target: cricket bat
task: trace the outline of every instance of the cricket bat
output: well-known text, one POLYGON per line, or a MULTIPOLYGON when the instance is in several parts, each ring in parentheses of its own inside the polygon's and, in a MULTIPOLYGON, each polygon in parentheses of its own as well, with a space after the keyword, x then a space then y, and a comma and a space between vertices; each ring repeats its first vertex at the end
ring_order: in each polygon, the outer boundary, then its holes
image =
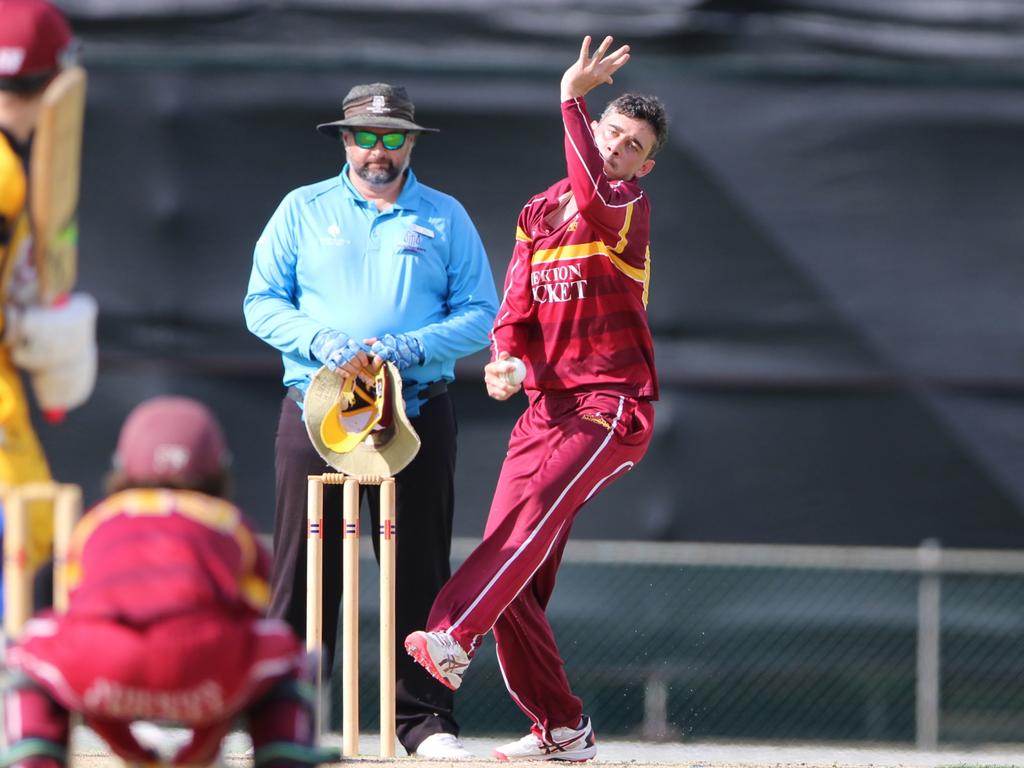
POLYGON ((39 308, 53 308, 53 312, 33 312, 31 306, 23 317, 23 339, 11 352, 15 363, 31 372, 32 386, 45 420, 55 423, 61 421, 66 411, 84 402, 92 391, 96 375, 95 327, 96 305, 92 297, 82 294, 71 295, 77 276, 78 236, 77 219, 87 78, 83 67, 71 67, 60 72, 49 84, 44 92, 29 159, 29 214, 32 232, 32 259, 36 269, 39 308))
POLYGON ((29 163, 29 207, 33 233, 33 259, 38 272, 40 303, 48 305, 62 301, 74 286, 77 274, 77 253, 78 237, 76 216, 79 198, 82 143, 87 77, 83 67, 71 67, 60 72, 44 91, 41 110, 33 141, 29 163))

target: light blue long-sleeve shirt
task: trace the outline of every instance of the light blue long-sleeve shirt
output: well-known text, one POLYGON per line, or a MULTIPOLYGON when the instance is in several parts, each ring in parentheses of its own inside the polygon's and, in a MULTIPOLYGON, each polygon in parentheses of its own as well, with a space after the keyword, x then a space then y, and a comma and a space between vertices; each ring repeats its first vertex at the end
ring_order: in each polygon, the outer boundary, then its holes
MULTIPOLYGON (((294 190, 283 199, 255 246, 252 272, 243 306, 248 330, 283 353, 285 387, 295 386, 304 391, 320 363, 311 357, 310 346, 314 336, 324 328, 338 329, 359 341, 389 333, 409 333, 423 343, 425 362, 402 371, 403 381, 424 384, 441 379, 453 380, 455 359, 484 348, 498 306, 494 280, 481 239, 463 206, 454 198, 418 182, 411 168, 396 203, 383 213, 361 195, 349 181, 347 164, 338 176, 294 190)), ((405 386, 407 413, 417 415, 419 410, 418 386, 405 386)))

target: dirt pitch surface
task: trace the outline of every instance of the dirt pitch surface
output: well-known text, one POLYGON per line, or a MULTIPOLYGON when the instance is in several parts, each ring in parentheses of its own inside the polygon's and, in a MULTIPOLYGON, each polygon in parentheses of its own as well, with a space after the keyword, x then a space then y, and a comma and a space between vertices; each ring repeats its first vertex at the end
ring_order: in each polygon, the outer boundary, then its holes
MULTIPOLYGON (((996 745, 973 749, 914 750, 903 745, 851 746, 846 745, 685 743, 671 744, 646 742, 598 741, 598 758, 589 765, 617 768, 644 768, 648 766, 685 766, 689 768, 904 768, 993 768, 997 766, 1024 766, 1024 744, 996 745)), ((85 728, 75 730, 71 768, 120 768, 122 763, 111 755, 101 740, 85 728)), ((380 747, 374 735, 364 735, 360 741, 361 757, 345 761, 359 768, 381 768, 398 765, 402 768, 438 768, 443 762, 404 756, 389 760, 373 757, 380 747)), ((500 763, 489 757, 493 748, 514 738, 515 737, 463 738, 467 748, 482 758, 478 760, 457 761, 458 768, 494 768, 500 763)), ((225 742, 223 764, 225 768, 251 768, 250 745, 246 734, 234 733, 225 742)), ((170 749, 188 736, 185 732, 165 731, 161 742, 150 734, 135 733, 140 739, 158 748, 170 749)), ((325 745, 340 746, 340 738, 333 733, 324 738, 325 745)))

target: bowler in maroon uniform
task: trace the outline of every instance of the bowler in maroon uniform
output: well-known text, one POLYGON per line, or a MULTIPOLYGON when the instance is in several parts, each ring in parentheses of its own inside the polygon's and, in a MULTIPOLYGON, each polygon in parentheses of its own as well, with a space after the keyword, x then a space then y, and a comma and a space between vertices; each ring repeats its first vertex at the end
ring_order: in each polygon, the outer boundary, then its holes
POLYGON ((500 760, 589 760, 596 755, 595 733, 578 697, 573 694, 545 611, 574 517, 587 500, 636 465, 650 442, 658 386, 646 309, 650 277, 650 203, 637 181, 654 169, 653 155, 668 139, 665 107, 654 97, 629 93, 612 100, 598 120, 590 119, 583 97, 597 85, 612 82, 612 75, 630 59, 628 45, 609 53, 612 39, 606 37, 591 57, 588 36, 575 63, 564 73, 560 87, 568 176, 527 202, 519 216, 514 249, 492 335, 492 360, 484 369, 489 396, 504 401, 521 388, 506 378, 515 356, 525 361, 528 407, 513 429, 482 541, 437 596, 425 631, 413 632, 406 640, 407 651, 445 685, 455 690, 484 634, 493 630, 501 670, 512 698, 532 722, 530 734, 495 751, 500 760))

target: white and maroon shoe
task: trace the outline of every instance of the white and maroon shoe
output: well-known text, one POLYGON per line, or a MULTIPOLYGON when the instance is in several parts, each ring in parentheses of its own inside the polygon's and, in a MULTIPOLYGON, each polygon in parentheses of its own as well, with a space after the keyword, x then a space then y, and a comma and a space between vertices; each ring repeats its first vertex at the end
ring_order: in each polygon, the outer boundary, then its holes
POLYGON ((551 740, 546 740, 532 732, 517 741, 504 745, 494 751, 494 757, 500 761, 535 760, 556 760, 578 762, 594 759, 596 752, 596 742, 590 718, 584 715, 581 720, 578 728, 559 727, 551 730, 551 740))
POLYGON ((407 653, 436 679, 453 691, 458 689, 462 682, 464 673, 470 662, 469 656, 457 641, 445 632, 414 631, 407 636, 404 643, 407 653))

